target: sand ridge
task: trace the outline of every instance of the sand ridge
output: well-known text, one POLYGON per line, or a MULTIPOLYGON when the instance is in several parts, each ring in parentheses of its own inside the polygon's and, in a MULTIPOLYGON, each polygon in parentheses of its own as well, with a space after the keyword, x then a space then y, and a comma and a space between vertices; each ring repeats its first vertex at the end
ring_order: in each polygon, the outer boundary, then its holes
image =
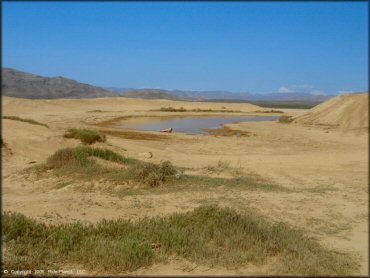
POLYGON ((369 104, 369 93, 354 93, 352 94, 345 94, 334 97, 327 101, 322 103, 303 114, 295 117, 295 122, 305 124, 325 125, 330 126, 338 127, 342 129, 360 129, 369 127, 369 112, 368 108, 369 104))

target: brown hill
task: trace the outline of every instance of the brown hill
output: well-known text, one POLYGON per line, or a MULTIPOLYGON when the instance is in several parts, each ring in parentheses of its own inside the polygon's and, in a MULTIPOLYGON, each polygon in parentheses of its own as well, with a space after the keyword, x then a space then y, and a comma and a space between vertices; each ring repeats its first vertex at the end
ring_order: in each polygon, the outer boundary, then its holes
POLYGON ((102 88, 82 83, 62 77, 45 77, 8 68, 2 68, 2 95, 22 98, 41 99, 74 98, 88 98, 105 97, 109 96, 111 97, 116 96, 115 94, 102 88))
POLYGON ((368 93, 354 93, 350 94, 346 94, 335 97, 311 109, 307 112, 295 118, 294 122, 313 125, 323 125, 337 127, 344 129, 355 129, 368 128, 369 126, 368 108, 369 102, 369 98, 368 93))

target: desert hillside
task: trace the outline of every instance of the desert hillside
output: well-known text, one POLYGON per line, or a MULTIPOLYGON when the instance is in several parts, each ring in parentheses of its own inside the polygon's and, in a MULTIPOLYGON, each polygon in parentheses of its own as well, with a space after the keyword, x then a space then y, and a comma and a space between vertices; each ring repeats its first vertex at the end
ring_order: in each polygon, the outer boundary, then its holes
POLYGON ((22 98, 41 99, 72 98, 91 98, 111 96, 115 96, 115 94, 102 88, 86 84, 62 77, 45 77, 8 68, 2 68, 2 94, 8 96, 18 97, 22 98))
POLYGON ((368 106, 368 93, 357 93, 355 94, 346 94, 335 97, 311 109, 305 113, 295 118, 294 122, 313 125, 324 125, 338 127, 342 129, 360 129, 369 127, 368 106))

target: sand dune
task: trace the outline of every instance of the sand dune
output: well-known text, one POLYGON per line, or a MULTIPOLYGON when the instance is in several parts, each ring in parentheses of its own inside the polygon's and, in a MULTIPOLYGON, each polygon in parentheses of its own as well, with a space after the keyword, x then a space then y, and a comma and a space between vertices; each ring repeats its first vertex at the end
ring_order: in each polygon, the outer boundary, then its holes
POLYGON ((358 93, 354 94, 348 94, 337 96, 311 109, 307 112, 301 115, 296 117, 294 122, 305 124, 322 125, 334 126, 343 129, 360 129, 369 127, 368 108, 368 93, 358 93))

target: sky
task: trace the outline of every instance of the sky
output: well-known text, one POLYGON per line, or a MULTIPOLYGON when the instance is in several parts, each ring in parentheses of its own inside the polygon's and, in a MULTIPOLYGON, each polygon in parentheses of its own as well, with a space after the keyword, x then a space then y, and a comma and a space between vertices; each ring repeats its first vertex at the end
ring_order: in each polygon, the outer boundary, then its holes
POLYGON ((97 86, 128 88, 145 88, 199 90, 223 90, 237 92, 263 93, 280 92, 306 92, 314 94, 336 94, 346 92, 368 91, 368 2, 234 2, 230 3, 222 2, 153 2, 74 2, 3 2, 2 17, 2 66, 50 77, 62 76, 97 86))

